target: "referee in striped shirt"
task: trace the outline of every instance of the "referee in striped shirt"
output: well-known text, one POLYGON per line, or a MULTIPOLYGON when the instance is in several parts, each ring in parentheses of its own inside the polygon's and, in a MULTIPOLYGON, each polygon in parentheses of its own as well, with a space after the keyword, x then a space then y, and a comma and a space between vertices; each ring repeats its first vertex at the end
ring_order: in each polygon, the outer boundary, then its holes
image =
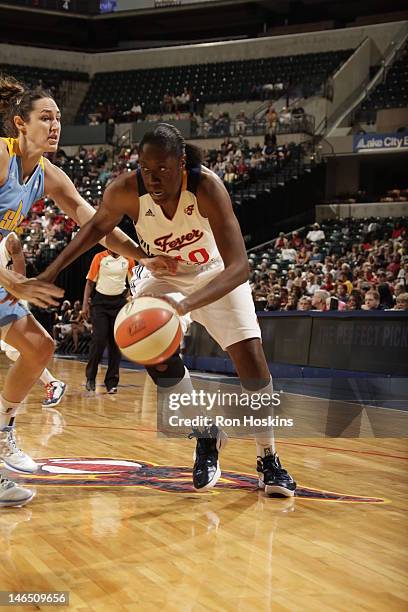
POLYGON ((114 325, 116 317, 119 311, 126 303, 127 290, 126 285, 126 278, 130 281, 131 271, 135 264, 134 260, 119 255, 108 249, 95 255, 88 272, 83 301, 83 312, 86 317, 89 313, 89 300, 92 294, 90 310, 93 329, 88 363, 86 369, 86 390, 95 392, 95 382, 99 364, 102 358, 106 345, 108 349, 108 366, 104 381, 108 393, 116 393, 119 381, 119 369, 121 354, 114 338, 114 325))

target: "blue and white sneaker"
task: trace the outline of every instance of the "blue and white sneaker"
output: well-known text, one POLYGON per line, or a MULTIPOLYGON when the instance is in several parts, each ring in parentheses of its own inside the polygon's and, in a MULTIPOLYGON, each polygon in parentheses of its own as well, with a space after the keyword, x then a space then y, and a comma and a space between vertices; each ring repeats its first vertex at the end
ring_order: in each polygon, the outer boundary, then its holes
POLYGON ((42 402, 42 406, 46 407, 55 406, 59 404, 63 397, 67 389, 67 385, 63 382, 58 380, 55 380, 45 386, 46 392, 46 396, 42 402))
POLYGON ((35 491, 23 487, 8 479, 0 474, 0 507, 22 506, 28 503, 35 495, 35 491))
POLYGON ((0 433, 0 456, 7 468, 18 472, 27 473, 35 473, 38 469, 38 465, 30 456, 20 449, 17 443, 15 435, 15 428, 12 426, 6 426, 0 433))

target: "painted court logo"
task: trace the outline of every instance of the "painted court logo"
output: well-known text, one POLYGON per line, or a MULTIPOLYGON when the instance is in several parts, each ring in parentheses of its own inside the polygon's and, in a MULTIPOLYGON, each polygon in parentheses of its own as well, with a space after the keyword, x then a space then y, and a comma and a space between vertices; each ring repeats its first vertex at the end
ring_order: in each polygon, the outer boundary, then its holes
MULTIPOLYGON (((123 487, 148 488, 159 491, 171 493, 194 493, 191 476, 191 468, 171 466, 162 466, 151 463, 123 459, 95 458, 79 457, 75 458, 56 458, 38 459, 39 469, 36 474, 24 476, 24 483, 36 486, 66 486, 97 487, 123 487)), ((372 503, 382 503, 386 500, 379 498, 345 494, 304 487, 298 487, 296 491, 296 498, 317 501, 372 503)), ((257 490, 258 479, 252 475, 235 472, 222 471, 222 477, 217 484, 216 491, 222 490, 248 492, 257 490)))

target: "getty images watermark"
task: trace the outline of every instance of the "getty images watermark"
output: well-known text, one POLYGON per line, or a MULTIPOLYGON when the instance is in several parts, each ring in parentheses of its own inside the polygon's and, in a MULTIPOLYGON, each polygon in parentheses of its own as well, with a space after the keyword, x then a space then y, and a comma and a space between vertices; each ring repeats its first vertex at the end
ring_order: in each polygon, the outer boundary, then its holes
POLYGON ((232 430, 239 435, 247 435, 262 430, 285 427, 290 428, 294 426, 293 418, 281 416, 273 412, 281 406, 281 393, 224 391, 219 389, 215 391, 201 389, 183 393, 169 392, 161 395, 160 408, 159 430, 168 435, 177 434, 188 428, 208 428, 214 425, 226 429, 232 430))

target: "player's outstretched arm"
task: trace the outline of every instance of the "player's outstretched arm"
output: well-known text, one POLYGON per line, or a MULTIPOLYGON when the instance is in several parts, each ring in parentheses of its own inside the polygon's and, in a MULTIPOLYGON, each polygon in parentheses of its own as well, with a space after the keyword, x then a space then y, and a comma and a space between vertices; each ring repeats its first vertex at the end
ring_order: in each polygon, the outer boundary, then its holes
MULTIPOLYGON (((95 214, 95 210, 78 192, 70 179, 61 169, 46 161, 45 187, 45 191, 60 207, 66 214, 76 221, 78 225, 82 226, 90 220, 95 214)), ((133 258, 139 253, 138 247, 134 241, 118 228, 114 226, 110 234, 100 240, 103 245, 123 256, 133 258)), ((125 212, 118 207, 115 217, 116 224, 119 224, 125 212)))
POLYGON ((211 303, 223 297, 238 286, 248 280, 249 274, 248 261, 240 227, 237 219, 234 213, 229 195, 222 182, 215 174, 207 170, 203 174, 198 191, 197 197, 201 214, 208 218, 219 251, 224 263, 225 269, 209 283, 204 287, 194 292, 180 302, 177 309, 180 315, 211 303))
POLYGON ((82 227, 76 236, 52 263, 38 278, 51 282, 58 276, 59 272, 109 234, 106 244, 112 251, 137 260, 145 254, 132 240, 117 227, 126 211, 122 186, 123 182, 122 176, 117 178, 105 191, 103 202, 96 212, 78 193, 69 178, 59 169, 51 164, 47 168, 51 167, 46 179, 45 192, 54 199, 64 212, 70 216, 82 227))

